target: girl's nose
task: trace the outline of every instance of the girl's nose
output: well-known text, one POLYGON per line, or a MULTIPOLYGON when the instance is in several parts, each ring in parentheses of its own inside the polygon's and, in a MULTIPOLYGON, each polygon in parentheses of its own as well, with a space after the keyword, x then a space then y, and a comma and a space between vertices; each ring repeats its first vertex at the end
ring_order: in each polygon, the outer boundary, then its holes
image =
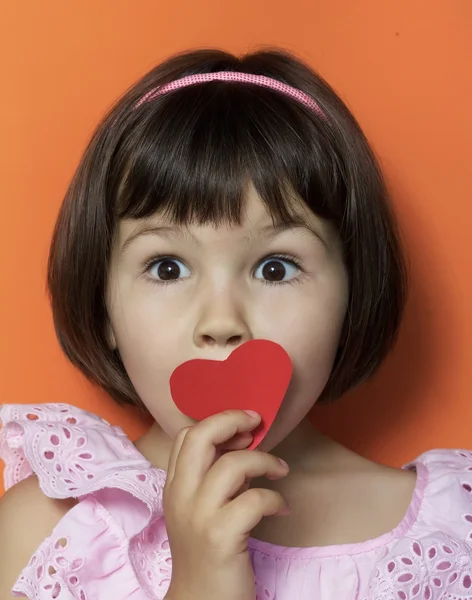
POLYGON ((251 339, 252 337, 250 329, 243 316, 236 306, 231 302, 215 301, 209 303, 203 311, 197 324, 194 331, 194 342, 197 347, 235 347, 251 339))

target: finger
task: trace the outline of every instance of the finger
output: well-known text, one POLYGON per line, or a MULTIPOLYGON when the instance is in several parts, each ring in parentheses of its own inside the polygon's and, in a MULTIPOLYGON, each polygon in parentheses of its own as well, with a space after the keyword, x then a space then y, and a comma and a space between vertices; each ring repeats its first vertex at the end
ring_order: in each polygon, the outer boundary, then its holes
POLYGON ((169 484, 172 482, 175 476, 175 470, 178 457, 182 446, 190 427, 187 427, 180 430, 177 435, 174 441, 169 458, 166 483, 169 484))
POLYGON ((250 488, 249 487, 251 482, 251 480, 249 479, 247 480, 246 480, 242 487, 238 490, 234 496, 234 498, 240 495, 250 488))
POLYGON ((202 503, 206 510, 213 511, 221 508, 227 504, 243 486, 246 480, 261 477, 266 477, 270 479, 278 479, 287 475, 289 471, 288 466, 271 454, 255 451, 240 450, 225 454, 211 467, 204 479, 199 491, 198 502, 202 503))
POLYGON ((176 462, 174 480, 184 483, 187 495, 195 494, 208 470, 216 460, 217 447, 231 440, 236 434, 251 431, 259 425, 261 417, 254 418, 242 410, 229 410, 224 412, 213 415, 191 427, 184 439, 176 462))
POLYGON ((228 451, 238 450, 246 448, 251 444, 253 440, 253 436, 251 432, 243 432, 235 435, 232 439, 225 443, 219 446, 218 449, 222 454, 228 451))
POLYGON ((229 536, 247 535, 261 521, 263 517, 274 516, 284 516, 290 514, 290 507, 281 494, 272 490, 260 488, 252 488, 243 493, 230 502, 220 513, 220 517, 225 524, 225 535, 229 536))

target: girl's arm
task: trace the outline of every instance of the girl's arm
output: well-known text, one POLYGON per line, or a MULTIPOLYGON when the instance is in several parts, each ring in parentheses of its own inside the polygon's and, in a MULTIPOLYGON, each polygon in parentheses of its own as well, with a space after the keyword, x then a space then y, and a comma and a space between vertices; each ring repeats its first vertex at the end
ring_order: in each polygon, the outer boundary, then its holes
POLYGON ((36 476, 31 476, 11 488, 0 500, 0 600, 9 600, 13 598, 10 591, 19 575, 41 543, 51 534, 54 528, 62 518, 75 504, 75 500, 54 500, 45 496, 39 486, 36 476))

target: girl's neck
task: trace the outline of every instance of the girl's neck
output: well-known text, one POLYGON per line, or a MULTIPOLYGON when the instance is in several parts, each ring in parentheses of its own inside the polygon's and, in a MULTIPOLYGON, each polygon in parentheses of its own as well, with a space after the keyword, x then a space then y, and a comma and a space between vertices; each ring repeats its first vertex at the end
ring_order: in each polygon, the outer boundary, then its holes
MULTIPOLYGON (((264 478, 251 480, 251 487, 264 487, 280 492, 292 507, 292 515, 282 518, 276 517, 263 519, 252 532, 251 536, 260 540, 281 546, 310 547, 357 543, 380 536, 397 526, 405 514, 411 501, 416 481, 415 473, 395 469, 374 463, 358 455, 317 431, 308 420, 304 420, 290 435, 271 452, 287 461, 290 466, 290 474, 281 480, 271 481, 264 478)), ((173 441, 155 424, 136 444, 137 449, 157 468, 166 470, 173 441)))

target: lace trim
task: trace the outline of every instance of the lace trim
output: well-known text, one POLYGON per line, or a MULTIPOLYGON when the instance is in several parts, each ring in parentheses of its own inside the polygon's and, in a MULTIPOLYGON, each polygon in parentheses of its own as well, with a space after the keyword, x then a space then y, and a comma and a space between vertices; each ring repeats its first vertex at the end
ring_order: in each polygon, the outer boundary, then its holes
POLYGON ((97 416, 72 406, 63 404, 47 404, 39 406, 7 405, 0 408, 0 422, 4 424, 0 436, 0 456, 4 459, 6 466, 5 484, 7 489, 33 473, 37 475, 42 490, 48 497, 60 499, 75 497, 80 498, 106 488, 121 489, 144 503, 149 511, 145 526, 152 520, 163 515, 161 491, 165 482, 165 472, 153 468, 135 448, 121 428, 112 426, 106 421, 97 416))

